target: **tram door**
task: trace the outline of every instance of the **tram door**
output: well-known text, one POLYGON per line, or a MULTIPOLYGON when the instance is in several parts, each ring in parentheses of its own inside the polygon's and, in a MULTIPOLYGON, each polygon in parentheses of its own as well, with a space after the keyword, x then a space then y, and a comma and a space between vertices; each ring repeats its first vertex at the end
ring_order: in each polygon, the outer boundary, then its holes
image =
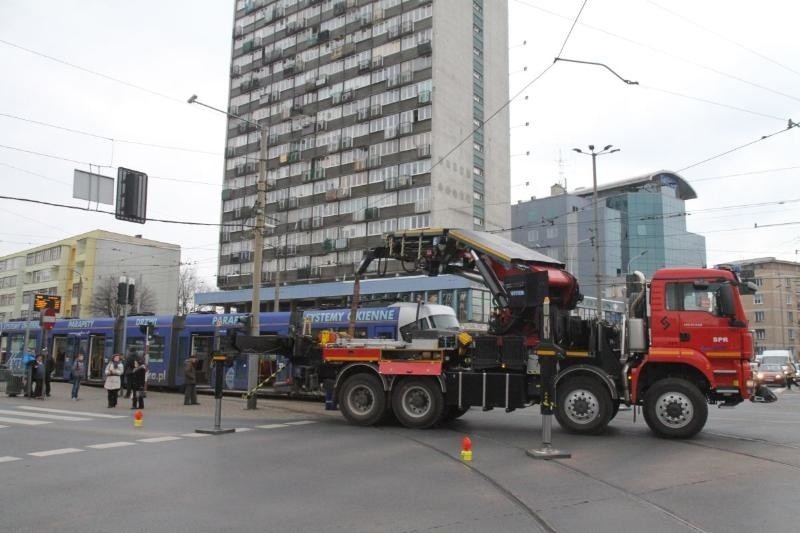
POLYGON ((53 342, 52 351, 55 357, 55 369, 54 376, 64 377, 64 371, 66 363, 66 356, 68 349, 68 339, 64 336, 55 336, 52 341, 53 342))
POLYGON ((89 379, 103 380, 104 361, 105 335, 89 335, 88 339, 81 339, 81 350, 88 354, 88 365, 89 379))
POLYGON ((198 361, 196 365, 196 378, 198 384, 211 385, 210 381, 211 377, 211 367, 210 363, 211 359, 210 355, 214 346, 214 335, 192 335, 191 353, 195 355, 198 361))

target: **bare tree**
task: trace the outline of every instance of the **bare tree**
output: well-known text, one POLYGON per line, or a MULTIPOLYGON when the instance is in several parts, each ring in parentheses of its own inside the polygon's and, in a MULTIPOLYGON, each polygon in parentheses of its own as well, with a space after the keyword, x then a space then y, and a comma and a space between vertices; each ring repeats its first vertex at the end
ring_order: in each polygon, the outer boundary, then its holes
POLYGON ((192 265, 183 265, 181 268, 178 289, 178 310, 179 314, 185 315, 192 311, 195 307, 194 300, 194 296, 196 292, 206 290, 208 285, 196 275, 198 274, 192 265))
MULTIPOLYGON (((111 277, 102 281, 95 285, 94 294, 90 308, 91 312, 94 316, 113 317, 117 317, 122 315, 122 311, 118 303, 118 283, 115 278, 111 277)), ((137 284, 135 290, 133 306, 131 306, 132 312, 151 313, 156 311, 157 298, 151 289, 145 285, 141 284, 137 284)))

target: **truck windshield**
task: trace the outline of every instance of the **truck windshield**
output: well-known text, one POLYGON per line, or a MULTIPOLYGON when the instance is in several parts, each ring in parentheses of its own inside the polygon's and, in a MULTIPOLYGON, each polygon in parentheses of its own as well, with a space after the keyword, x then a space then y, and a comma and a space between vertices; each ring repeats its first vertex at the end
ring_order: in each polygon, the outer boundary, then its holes
POLYGON ((433 329, 448 329, 457 330, 460 328, 459 323, 456 317, 452 315, 442 314, 444 315, 433 315, 429 316, 429 319, 433 325, 433 329))

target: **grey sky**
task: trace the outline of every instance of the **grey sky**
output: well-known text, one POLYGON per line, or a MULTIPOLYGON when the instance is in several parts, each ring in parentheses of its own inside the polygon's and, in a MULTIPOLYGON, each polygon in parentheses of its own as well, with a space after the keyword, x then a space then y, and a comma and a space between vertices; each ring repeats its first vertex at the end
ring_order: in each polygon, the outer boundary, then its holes
MULTIPOLYGON (((707 1, 589 0, 562 57, 606 63, 624 77, 641 83, 629 87, 602 68, 559 62, 511 104, 511 126, 531 122, 529 127, 511 128, 512 155, 531 151, 531 156, 512 156, 512 201, 546 194, 562 172, 570 189, 591 186, 591 161, 571 151, 572 147, 613 144, 623 151, 597 160, 599 184, 664 168, 673 171, 785 128, 789 117, 800 121, 800 55, 793 30, 800 7, 786 1, 739 2, 707 1), (747 110, 741 111, 671 95, 664 90, 747 110), (738 43, 734 44, 687 21, 694 22, 738 43), (683 20, 657 6, 667 7, 683 20)), ((98 164, 140 169, 151 175, 148 216, 216 224, 219 219, 225 116, 185 103, 192 93, 204 102, 222 108, 226 107, 233 9, 231 1, 48 1, 5 0, 0 3, 0 39, 165 95, 161 96, 120 84, 0 43, 0 112, 115 139, 187 148, 211 154, 155 148, 94 138, 0 116, 0 145, 98 164)), ((683 173, 700 196, 689 203, 688 229, 706 235, 709 263, 768 254, 793 260, 800 245, 799 224, 753 229, 753 225, 798 222, 797 169, 762 171, 800 166, 795 153, 799 127, 683 173)), ((214 283, 218 229, 149 222, 145 225, 120 222, 110 216, 1 200, 0 207, 0 255, 100 227, 182 245, 184 261, 194 262, 203 277, 214 283)), ((582 2, 575 0, 510 0, 511 87, 513 95, 553 61, 582 2)), ((89 169, 86 165, 0 148, 0 172, 3 194, 83 206, 71 198, 72 168, 89 169)))

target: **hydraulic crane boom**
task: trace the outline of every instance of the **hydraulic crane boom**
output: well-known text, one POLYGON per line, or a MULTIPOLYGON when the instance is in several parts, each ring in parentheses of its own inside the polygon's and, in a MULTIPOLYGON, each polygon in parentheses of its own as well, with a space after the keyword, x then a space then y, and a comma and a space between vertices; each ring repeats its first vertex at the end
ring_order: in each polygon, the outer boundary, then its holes
POLYGON ((367 250, 357 271, 358 276, 362 275, 374 260, 397 259, 407 273, 422 271, 431 276, 442 274, 456 274, 485 284, 492 294, 498 309, 498 320, 493 329, 498 333, 536 334, 539 328, 534 326, 544 297, 549 297, 552 304, 562 311, 572 310, 581 298, 576 278, 564 270, 564 264, 538 252, 494 234, 464 229, 427 229, 385 235, 385 245, 367 250))

